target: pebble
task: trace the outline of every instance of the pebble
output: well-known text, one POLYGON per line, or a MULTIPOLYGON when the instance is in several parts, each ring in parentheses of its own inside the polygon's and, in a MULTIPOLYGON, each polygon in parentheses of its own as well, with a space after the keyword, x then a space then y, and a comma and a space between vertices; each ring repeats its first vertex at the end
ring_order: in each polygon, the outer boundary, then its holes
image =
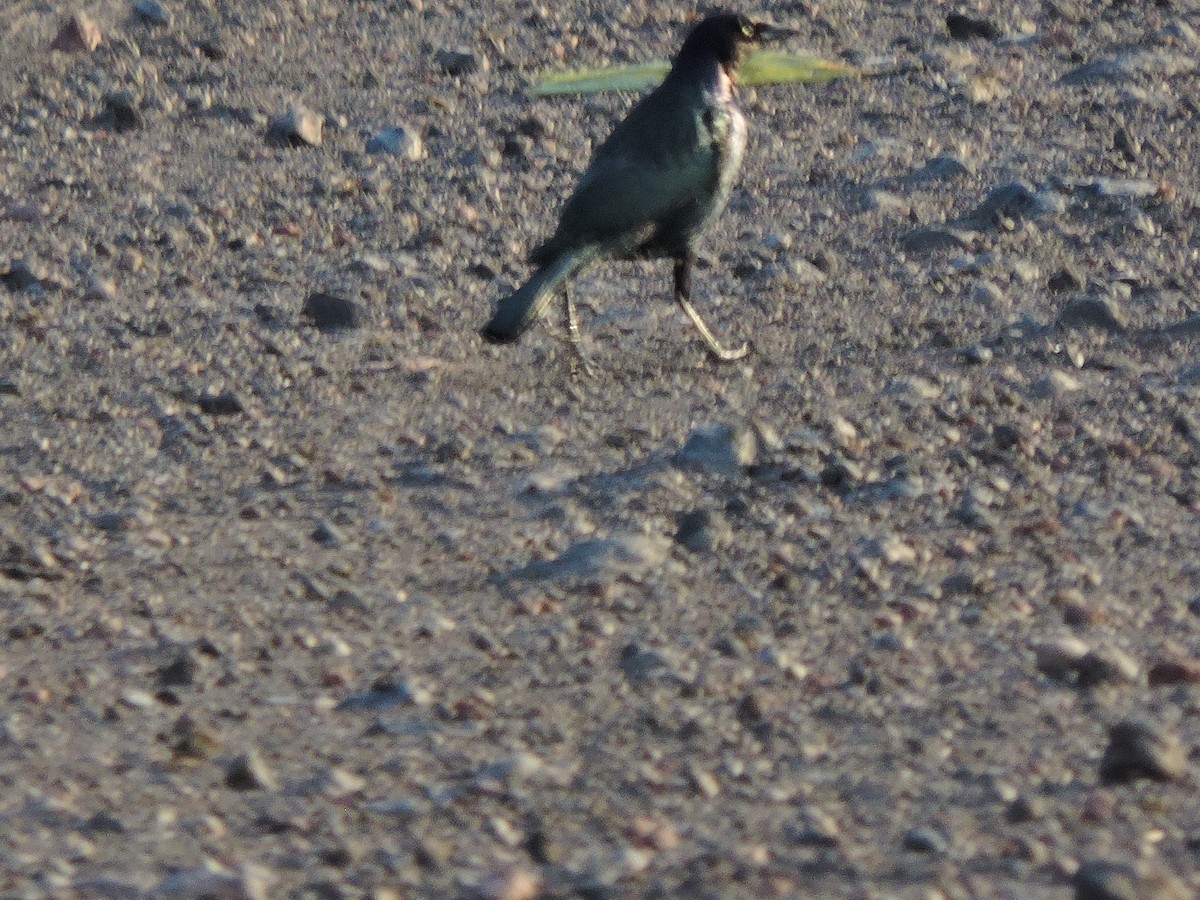
POLYGON ((1148 684, 1153 687, 1183 684, 1200 684, 1200 660, 1182 657, 1156 659, 1150 666, 1147 675, 1148 684))
POLYGON ((965 41, 976 39, 995 41, 1002 37, 1004 33, 1002 29, 993 22, 987 19, 971 17, 960 13, 951 13, 946 16, 945 23, 950 37, 956 40, 965 41))
POLYGON ((389 154, 413 161, 421 159, 424 149, 423 144, 419 133, 414 129, 404 124, 386 129, 370 139, 366 145, 366 152, 374 154, 389 154))
POLYGON ((514 577, 542 580, 560 580, 580 578, 598 579, 609 581, 618 577, 639 578, 649 571, 661 566, 668 557, 670 544, 666 537, 624 532, 609 538, 589 538, 574 543, 552 561, 533 561, 517 571, 514 577))
POLYGON ((361 316, 358 305, 355 301, 335 295, 322 292, 313 292, 305 299, 301 312, 302 316, 309 320, 320 332, 326 333, 359 327, 361 316))
POLYGON ((977 209, 967 219, 980 227, 1002 225, 1011 220, 1035 218, 1046 213, 1058 211, 1064 206, 1061 200, 1051 193, 1039 193, 1029 184, 1019 181, 1014 181, 997 186, 990 191, 977 209))
POLYGON ((162 900, 269 900, 271 879, 267 872, 254 866, 245 866, 233 871, 206 868, 187 870, 168 877, 155 887, 149 895, 162 900))
POLYGON ((1065 304, 1058 318, 1058 325, 1071 329, 1093 327, 1112 332, 1124 331, 1125 326, 1121 312, 1115 301, 1111 298, 1095 296, 1075 297, 1065 304))
POLYGON ((1055 293, 1071 293, 1083 290, 1086 284, 1082 276, 1073 269, 1069 268, 1063 268, 1049 278, 1047 282, 1048 289, 1055 293))
POLYGON ((137 0, 133 6, 133 12, 137 18, 150 24, 169 28, 173 23, 173 14, 161 3, 156 0, 137 0))
POLYGON ((479 896, 488 900, 535 900, 542 895, 542 883, 538 874, 520 866, 512 866, 488 876, 479 887, 479 896))
POLYGON ((337 704, 335 711, 378 711, 398 706, 422 703, 422 693, 414 690, 405 682, 382 678, 376 681, 367 692, 350 695, 337 704))
POLYGON ((1151 868, 1143 861, 1134 864, 1104 860, 1086 860, 1079 867, 1072 880, 1075 900, 1186 900, 1193 897, 1192 892, 1173 876, 1151 868))
POLYGON ((756 462, 758 454, 758 442, 754 430, 745 426, 717 425, 695 429, 691 432, 676 457, 676 464, 682 468, 693 469, 719 475, 733 476, 744 472, 746 468, 756 462))
POLYGON ((0 281, 11 291, 15 293, 30 290, 35 291, 44 287, 42 279, 32 264, 26 261, 14 261, 7 272, 0 275, 0 281))
POLYGON ((160 668, 158 674, 158 684, 169 687, 184 687, 193 686, 198 669, 198 665, 194 657, 187 650, 183 650, 170 662, 160 668))
POLYGON ((1172 781, 1182 779, 1187 771, 1187 755, 1179 739, 1173 732, 1141 718, 1130 718, 1119 722, 1110 729, 1109 742, 1100 763, 1099 771, 1101 783, 1121 783, 1143 778, 1159 781, 1172 781))
POLYGON ((1133 657, 1114 647, 1104 647, 1091 650, 1076 665, 1077 683, 1082 687, 1094 687, 1106 684, 1137 683, 1141 674, 1138 663, 1133 657))
POLYGON ((1082 386, 1078 379, 1061 370, 1055 370, 1048 375, 1034 382, 1029 389, 1029 395, 1036 399, 1051 399, 1080 390, 1082 386))
POLYGON ((198 407, 202 413, 213 416, 224 416, 240 414, 244 411, 244 407, 235 393, 229 390, 207 392, 198 397, 198 407))
POLYGON ((279 787, 278 779, 254 749, 230 761, 226 768, 225 783, 229 788, 239 791, 248 791, 255 790, 276 791, 279 787))
POLYGON ((1065 636, 1037 642, 1033 646, 1035 664, 1038 670, 1049 677, 1063 679, 1073 676, 1084 658, 1090 651, 1090 646, 1081 639, 1073 636, 1065 636))
POLYGON ((920 826, 911 829, 905 833, 902 843, 903 848, 910 851, 930 854, 943 855, 949 850, 949 842, 938 830, 928 827, 920 826))
POLYGON ((836 820, 821 808, 810 805, 806 805, 799 810, 796 820, 785 824, 784 833, 788 840, 797 845, 821 847, 837 847, 842 839, 840 828, 836 820))
POLYGON ((972 169, 962 157, 956 154, 947 153, 938 155, 927 161, 922 168, 914 172, 907 178, 911 181, 922 181, 947 180, 972 174, 972 169))
POLYGON ((489 67, 486 57, 482 57, 464 47, 454 49, 443 49, 436 52, 434 59, 435 63, 447 74, 453 77, 458 77, 470 74, 480 70, 487 71, 489 67))
POLYGON ((270 122, 267 129, 266 138, 269 143, 280 145, 301 146, 321 146, 324 118, 302 105, 296 105, 270 122))
POLYGON ((677 520, 677 529, 674 537, 677 543, 696 553, 707 553, 725 546, 731 541, 733 533, 724 516, 719 512, 707 509, 700 509, 681 515, 677 520))
POLYGON ((102 39, 102 34, 98 25, 86 13, 78 12, 71 15, 62 26, 50 45, 50 49, 66 52, 91 52, 97 49, 102 39))
POLYGON ((906 233, 901 240, 901 246, 906 252, 927 253, 948 249, 957 250, 971 250, 974 242, 973 232, 943 227, 922 227, 906 233))
POLYGON ((97 116, 96 124, 109 128, 116 133, 123 133, 136 130, 143 126, 144 120, 138 108, 138 102, 130 92, 122 91, 106 95, 104 101, 104 110, 97 116))

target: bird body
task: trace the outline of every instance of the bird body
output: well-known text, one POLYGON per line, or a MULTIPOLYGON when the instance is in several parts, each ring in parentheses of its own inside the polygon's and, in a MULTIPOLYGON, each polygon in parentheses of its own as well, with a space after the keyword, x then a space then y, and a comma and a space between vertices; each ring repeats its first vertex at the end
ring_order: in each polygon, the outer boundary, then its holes
MULTIPOLYGON (((514 342, 544 310, 558 289, 583 266, 599 258, 668 257, 675 259, 676 299, 696 324, 711 352, 722 358, 736 358, 744 352, 723 350, 689 304, 691 270, 699 241, 728 202, 748 142, 746 120, 737 103, 733 79, 742 46, 757 40, 764 28, 740 16, 719 13, 704 20, 690 33, 663 83, 635 105, 595 153, 570 198, 564 204, 555 234, 529 254, 537 270, 521 288, 501 301, 482 333, 490 342, 514 342)), ((573 308, 568 294, 568 312, 574 334, 573 308)))

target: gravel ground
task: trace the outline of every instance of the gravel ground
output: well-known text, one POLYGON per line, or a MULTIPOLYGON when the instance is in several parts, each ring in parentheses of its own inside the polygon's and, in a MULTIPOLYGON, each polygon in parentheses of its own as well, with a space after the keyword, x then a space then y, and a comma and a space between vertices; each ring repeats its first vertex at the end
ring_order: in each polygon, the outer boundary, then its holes
POLYGON ((547 233, 589 150, 635 98, 619 95, 532 101, 522 89, 539 70, 669 57, 694 13, 665 3, 271 2, 104 2, 85 8, 104 35, 94 53, 48 49, 70 9, 15 0, 0 60, 0 664, 0 892, 6 897, 530 897, 1183 898, 1198 895, 1200 699, 1200 321, 1197 317, 1200 12, 1194 2, 976 1, 950 36, 943 3, 772 3, 765 12, 801 33, 788 44, 890 73, 820 88, 760 87, 745 96, 753 136, 742 180, 697 272, 696 304, 727 343, 755 342, 744 364, 713 364, 671 300, 666 262, 598 265, 575 282, 592 378, 575 378, 559 309, 514 347, 485 347, 476 335, 496 299, 525 277, 524 251, 547 233), (298 105, 315 112, 320 146, 281 146, 273 121, 298 105), (326 313, 349 300, 351 328, 317 328, 302 312, 326 313), (368 141, 400 127, 399 154, 367 153, 368 141))

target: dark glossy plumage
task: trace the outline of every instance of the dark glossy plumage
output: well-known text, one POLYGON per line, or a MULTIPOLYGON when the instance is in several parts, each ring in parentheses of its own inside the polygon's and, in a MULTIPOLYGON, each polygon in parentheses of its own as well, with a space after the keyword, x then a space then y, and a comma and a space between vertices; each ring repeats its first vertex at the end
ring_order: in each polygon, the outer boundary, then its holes
MULTIPOLYGON (((738 358, 745 350, 727 351, 717 343, 689 303, 691 271, 699 241, 728 200, 746 146, 746 123, 737 102, 732 78, 745 48, 759 40, 764 28, 739 15, 724 13, 707 17, 690 32, 663 83, 635 105, 596 152, 564 207, 555 234, 529 254, 538 269, 524 286, 501 301, 482 334, 493 342, 514 341, 542 313, 555 291, 583 266, 597 258, 668 257, 675 261, 675 296, 697 327, 711 352, 721 358, 738 358)), ((568 297, 568 312, 574 329, 573 309, 568 297)))

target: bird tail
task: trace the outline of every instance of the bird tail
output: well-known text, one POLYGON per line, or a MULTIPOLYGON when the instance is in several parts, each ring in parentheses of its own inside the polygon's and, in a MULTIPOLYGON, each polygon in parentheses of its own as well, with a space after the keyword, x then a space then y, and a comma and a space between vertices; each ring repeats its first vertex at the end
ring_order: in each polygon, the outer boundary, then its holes
POLYGON ((596 256, 595 248, 587 246, 560 253, 536 270, 527 282, 515 292, 501 300, 492 318, 484 327, 481 333, 486 340, 493 343, 507 343, 516 341, 527 328, 542 314, 558 288, 562 283, 596 256))

